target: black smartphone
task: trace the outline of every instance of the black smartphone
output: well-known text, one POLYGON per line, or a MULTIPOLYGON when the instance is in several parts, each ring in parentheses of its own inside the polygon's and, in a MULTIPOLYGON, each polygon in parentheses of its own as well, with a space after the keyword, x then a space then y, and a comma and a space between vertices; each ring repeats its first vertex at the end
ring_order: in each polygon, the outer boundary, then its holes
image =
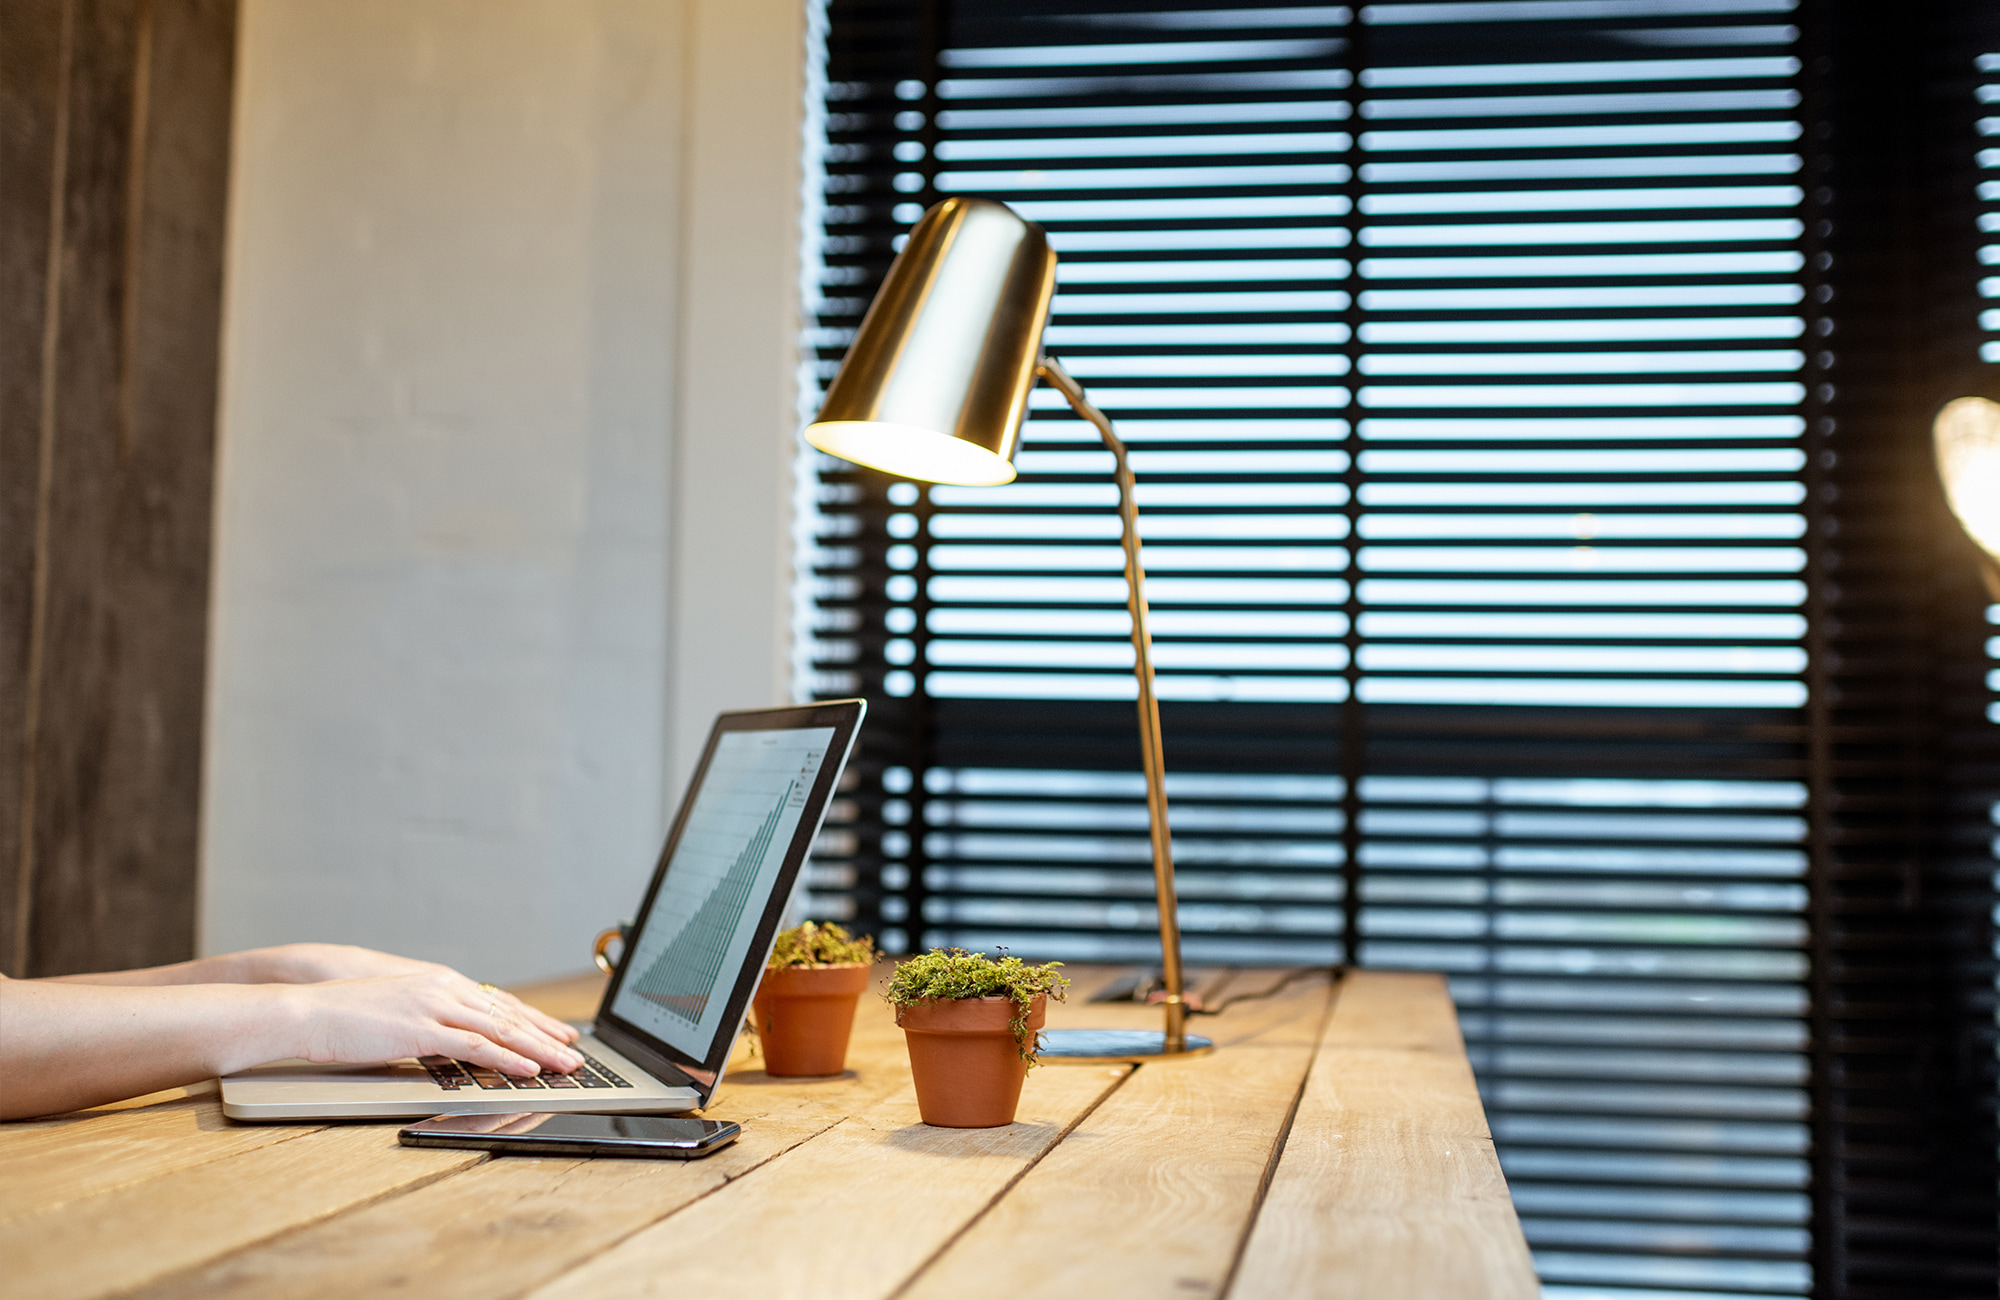
POLYGON ((742 1128, 734 1122, 667 1116, 567 1113, 506 1113, 440 1116, 400 1129, 399 1139, 402 1145, 483 1149, 499 1153, 673 1159, 697 1159, 714 1153, 739 1137, 742 1128))

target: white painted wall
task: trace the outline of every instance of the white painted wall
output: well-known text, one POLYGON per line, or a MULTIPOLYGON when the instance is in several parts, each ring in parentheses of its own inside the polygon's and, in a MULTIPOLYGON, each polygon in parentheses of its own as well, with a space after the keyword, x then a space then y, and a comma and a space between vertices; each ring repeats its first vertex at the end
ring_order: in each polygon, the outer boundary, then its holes
POLYGON ((798 426, 800 168, 806 57, 804 0, 703 0, 690 8, 684 183, 678 425, 673 473, 678 488, 671 549, 676 619, 671 630, 672 774, 676 792, 696 763, 714 712, 732 703, 790 702, 790 496, 798 426))
POLYGON ((594 930, 630 913, 707 720, 717 708, 781 702, 785 683, 803 13, 787 0, 247 0, 243 3, 229 271, 205 809, 203 945, 208 952, 317 936, 445 960, 491 980, 520 980, 581 967, 594 930))

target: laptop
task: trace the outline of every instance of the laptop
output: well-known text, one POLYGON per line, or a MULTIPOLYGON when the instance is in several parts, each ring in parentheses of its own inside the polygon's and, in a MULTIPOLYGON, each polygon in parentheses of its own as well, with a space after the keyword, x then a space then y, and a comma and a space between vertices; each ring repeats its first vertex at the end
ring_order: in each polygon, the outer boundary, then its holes
POLYGON ((722 714, 716 721, 590 1029, 574 1046, 587 1060, 576 1074, 517 1079, 440 1056, 370 1065, 327 1065, 287 1060, 222 1078, 223 1113, 236 1120, 379 1119, 513 1112, 675 1113, 701 1109, 711 1101, 765 965, 784 912, 853 746, 866 707, 860 699, 722 714))

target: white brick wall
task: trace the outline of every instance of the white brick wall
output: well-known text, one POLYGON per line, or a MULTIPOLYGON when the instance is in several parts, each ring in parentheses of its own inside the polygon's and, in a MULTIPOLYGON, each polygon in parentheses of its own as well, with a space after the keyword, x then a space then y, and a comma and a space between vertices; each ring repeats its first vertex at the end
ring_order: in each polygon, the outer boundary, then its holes
POLYGON ((801 14, 778 0, 250 0, 243 7, 230 253, 205 822, 204 947, 212 951, 310 936, 360 942, 449 961, 488 979, 519 980, 580 967, 594 929, 630 912, 707 717, 718 707, 778 702, 784 682, 787 478, 791 445, 801 14))

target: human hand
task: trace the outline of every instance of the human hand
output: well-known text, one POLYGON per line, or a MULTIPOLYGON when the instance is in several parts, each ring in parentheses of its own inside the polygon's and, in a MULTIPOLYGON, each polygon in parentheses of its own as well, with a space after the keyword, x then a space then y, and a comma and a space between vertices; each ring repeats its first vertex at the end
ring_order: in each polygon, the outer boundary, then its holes
MULTIPOLYGON (((316 943, 296 943, 245 954, 258 958, 265 982, 315 983, 328 981, 373 979, 422 974, 458 975, 451 967, 353 945, 316 943)), ((574 1028, 518 1000, 511 994, 499 993, 500 1006, 564 1043, 574 1042, 579 1036, 574 1028)))
POLYGON ((307 984, 285 990, 301 1015, 299 1055, 316 1062, 369 1063, 438 1054, 518 1075, 530 1075, 546 1068, 568 1073, 582 1064, 582 1057, 566 1045, 578 1037, 573 1029, 524 1004, 506 991, 478 984, 448 968, 435 966, 409 973, 307 984))

